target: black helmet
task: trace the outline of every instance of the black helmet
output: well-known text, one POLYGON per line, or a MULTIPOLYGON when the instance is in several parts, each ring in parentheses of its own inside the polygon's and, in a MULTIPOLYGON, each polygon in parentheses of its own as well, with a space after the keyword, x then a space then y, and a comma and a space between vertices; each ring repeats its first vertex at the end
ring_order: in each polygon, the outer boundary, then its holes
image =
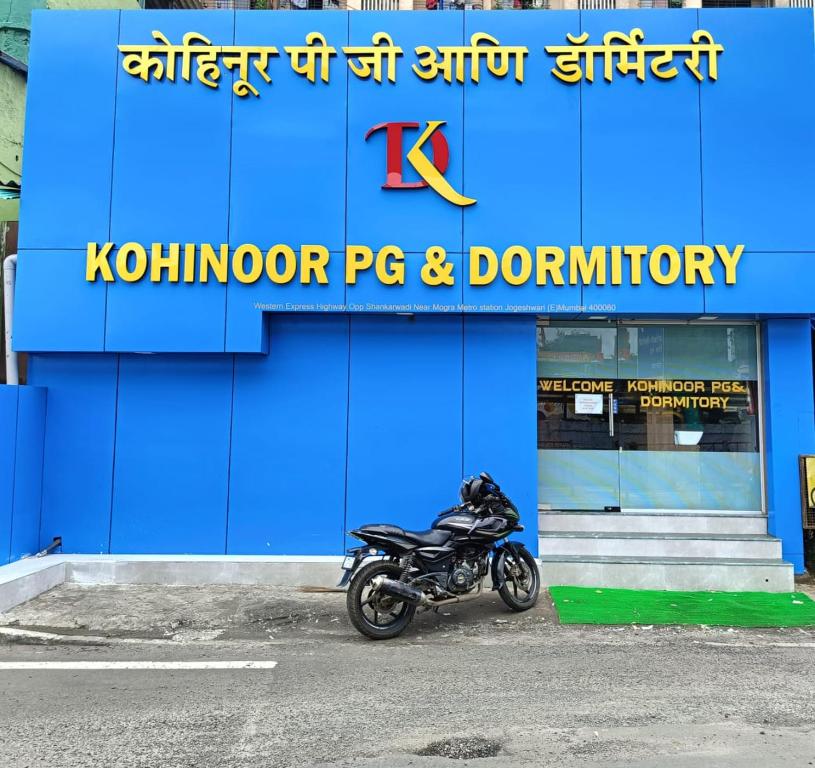
POLYGON ((463 479, 460 489, 460 496, 463 503, 470 503, 476 506, 480 505, 488 494, 494 493, 498 491, 499 487, 488 473, 483 472, 477 477, 471 477, 463 479))
POLYGON ((482 494, 483 481, 479 478, 470 477, 463 480, 460 489, 460 497, 463 503, 470 503, 476 506, 479 502, 482 494))

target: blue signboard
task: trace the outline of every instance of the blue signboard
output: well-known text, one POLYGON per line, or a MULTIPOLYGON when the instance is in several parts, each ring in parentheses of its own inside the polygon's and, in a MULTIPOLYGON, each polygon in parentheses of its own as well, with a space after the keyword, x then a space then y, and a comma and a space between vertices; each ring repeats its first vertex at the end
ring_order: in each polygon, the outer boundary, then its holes
POLYGON ((29 351, 264 351, 264 315, 273 312, 520 313, 570 317, 597 314, 806 314, 812 310, 811 270, 803 268, 815 248, 812 132, 815 124, 812 16, 808 10, 732 12, 706 9, 670 11, 447 14, 367 13, 256 14, 249 12, 51 12, 35 14, 28 103, 16 346, 29 351))

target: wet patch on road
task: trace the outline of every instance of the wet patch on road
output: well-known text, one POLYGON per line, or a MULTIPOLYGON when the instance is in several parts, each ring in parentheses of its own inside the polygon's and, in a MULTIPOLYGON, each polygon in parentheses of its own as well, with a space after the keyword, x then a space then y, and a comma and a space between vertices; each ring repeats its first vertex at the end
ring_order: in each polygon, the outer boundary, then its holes
POLYGON ((415 753, 419 756, 428 757, 442 757, 451 759, 464 760, 495 757, 500 753, 502 746, 501 742, 495 740, 478 737, 457 737, 433 742, 415 753))

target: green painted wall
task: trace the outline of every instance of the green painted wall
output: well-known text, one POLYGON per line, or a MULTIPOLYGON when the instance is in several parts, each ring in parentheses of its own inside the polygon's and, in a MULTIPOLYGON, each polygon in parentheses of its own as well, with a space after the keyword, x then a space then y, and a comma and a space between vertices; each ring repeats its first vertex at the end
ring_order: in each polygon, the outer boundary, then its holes
POLYGON ((0 0, 0 50, 17 59, 26 63, 28 59, 31 14, 33 9, 46 8, 47 0, 0 0))
MULTIPOLYGON (((32 11, 39 9, 66 10, 111 9, 136 9, 140 8, 138 0, 0 0, 0 51, 26 64, 28 60, 32 11)), ((21 176, 26 76, 0 62, 0 186, 21 185, 21 176)), ((0 221, 16 220, 18 205, 16 201, 4 201, 0 207, 0 221)))
POLYGON ((7 66, 0 64, 0 122, 0 185, 20 184, 25 101, 25 89, 26 81, 24 75, 7 66))
POLYGON ((64 9, 77 10, 100 9, 139 9, 138 0, 0 0, 0 50, 21 61, 28 63, 31 14, 34 9, 64 9))

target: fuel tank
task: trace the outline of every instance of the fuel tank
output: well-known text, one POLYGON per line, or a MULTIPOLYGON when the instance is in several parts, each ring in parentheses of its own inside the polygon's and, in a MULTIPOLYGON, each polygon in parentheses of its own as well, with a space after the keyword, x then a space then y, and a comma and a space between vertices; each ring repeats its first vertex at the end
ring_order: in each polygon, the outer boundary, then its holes
POLYGON ((450 531, 454 533, 467 533, 473 525, 477 519, 475 515, 463 513, 454 513, 456 514, 444 515, 436 519, 431 528, 450 531))
POLYGON ((464 513, 457 513, 440 517, 433 523, 432 528, 450 531, 454 534, 468 534, 472 537, 491 540, 504 537, 512 530, 513 526, 505 517, 496 516, 479 517, 475 515, 464 513))

